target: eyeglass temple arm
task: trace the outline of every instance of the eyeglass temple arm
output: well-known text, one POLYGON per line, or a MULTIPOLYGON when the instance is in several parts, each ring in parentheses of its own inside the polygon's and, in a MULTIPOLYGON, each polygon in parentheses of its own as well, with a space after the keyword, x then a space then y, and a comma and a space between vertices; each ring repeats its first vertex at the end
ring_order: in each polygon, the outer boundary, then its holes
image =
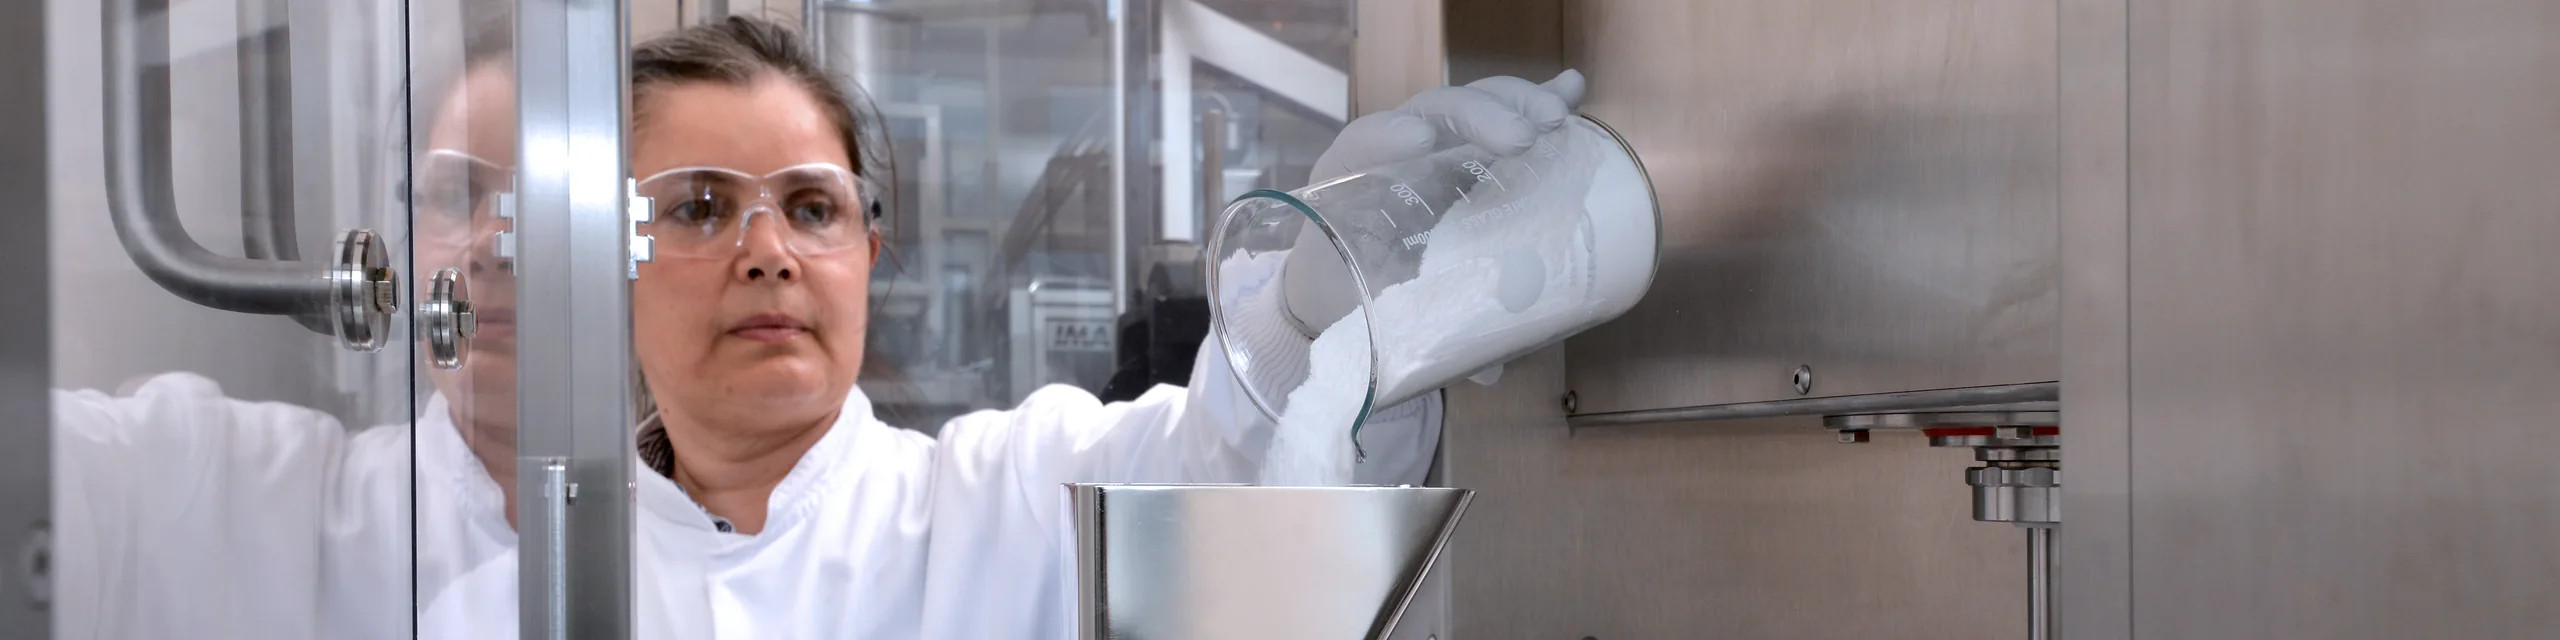
POLYGON ((105 175, 110 216, 125 252, 145 275, 164 289, 194 304, 232 312, 292 316, 317 332, 331 333, 324 319, 331 299, 326 265, 288 260, 257 260, 215 255, 193 239, 178 221, 169 157, 170 117, 167 0, 107 0, 102 8, 105 175))

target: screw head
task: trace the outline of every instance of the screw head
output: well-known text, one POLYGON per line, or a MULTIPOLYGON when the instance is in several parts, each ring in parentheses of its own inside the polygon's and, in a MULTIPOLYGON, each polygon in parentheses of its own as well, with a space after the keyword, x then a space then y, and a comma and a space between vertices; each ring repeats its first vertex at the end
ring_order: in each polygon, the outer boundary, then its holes
POLYGON ((1792 373, 1792 383, 1799 395, 1808 395, 1813 389, 1813 372, 1808 365, 1798 365, 1792 373))
POLYGON ((1575 414, 1578 410, 1578 394, 1572 391, 1568 391, 1563 396, 1561 402, 1564 412, 1568 414, 1575 414))
POLYGON ((49 606, 53 582, 52 572, 51 541, 48 523, 39 523, 22 544, 20 555, 20 572, 32 604, 40 608, 49 606))

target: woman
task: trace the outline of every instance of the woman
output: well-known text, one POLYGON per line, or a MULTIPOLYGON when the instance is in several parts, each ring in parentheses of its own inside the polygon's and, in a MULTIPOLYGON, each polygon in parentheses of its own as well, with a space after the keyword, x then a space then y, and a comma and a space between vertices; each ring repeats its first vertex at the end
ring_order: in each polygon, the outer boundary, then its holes
MULTIPOLYGON (((1106 405, 1071 387, 1042 389, 1012 411, 972 413, 945 426, 937 439, 879 423, 855 384, 864 356, 867 286, 878 245, 862 206, 862 122, 790 30, 756 20, 733 19, 668 35, 634 52, 632 167, 661 216, 650 228, 662 252, 633 285, 635 352, 657 410, 644 428, 635 549, 637 630, 650 638, 1008 638, 1068 636, 1073 604, 1062 481, 1240 482, 1253 480, 1271 428, 1239 394, 1214 345, 1204 348, 1189 389, 1159 388, 1132 402, 1106 405)), ((438 398, 419 419, 415 524, 392 491, 399 431, 368 432, 349 444, 327 416, 296 408, 228 402, 208 385, 164 377, 131 399, 68 393, 64 421, 93 456, 126 455, 136 432, 198 434, 170 451, 228 447, 228 457, 170 454, 165 461, 210 482, 192 493, 261 501, 208 512, 65 480, 93 511, 64 518, 65 535, 189 544, 182 535, 127 530, 119 514, 181 512, 233 540, 281 538, 242 554, 219 554, 185 565, 215 576, 276 568, 278 595, 254 585, 232 605, 268 609, 229 619, 144 589, 80 600, 99 613, 136 602, 178 609, 173 622, 122 627, 130 637, 255 625, 259 637, 353 637, 406 631, 405 542, 414 526, 422 636, 481 638, 514 634, 517 599, 512 510, 512 424, 438 398)), ((1513 149, 1568 114, 1580 80, 1568 74, 1554 94, 1514 78, 1425 94, 1412 108, 1358 120, 1319 164, 1322 174, 1427 152, 1442 135, 1513 149)), ((512 158, 511 83, 502 60, 473 66, 429 126, 420 189, 505 171, 487 158, 512 158)), ((1436 396, 1380 412, 1359 481, 1418 483, 1434 448, 1439 415, 1436 396)), ((455 209, 472 211, 448 237, 479 238, 488 203, 468 196, 455 209)), ((161 557, 143 542, 115 539, 98 558, 161 557)), ((466 375, 437 378, 441 390, 496 389, 466 375)), ((473 269, 495 268, 483 246, 465 242, 473 269)), ((503 331, 483 336, 479 359, 506 344, 503 331)), ((422 246, 432 208, 421 201, 422 246)), ((484 359, 467 370, 502 376, 484 359)))
MULTIPOLYGON (((632 172, 659 209, 650 230, 661 257, 643 266, 632 290, 637 357, 660 417, 643 433, 653 470, 639 479, 638 628, 652 638, 1016 638, 1064 636, 1072 623, 1072 573, 1061 483, 1073 481, 1246 482, 1254 479, 1270 426, 1240 396, 1214 346, 1204 349, 1189 391, 1161 387, 1128 404, 1104 405, 1080 390, 1051 386, 1011 411, 974 413, 944 426, 938 439, 879 423, 858 388, 868 284, 878 245, 859 203, 862 122, 793 32, 771 23, 737 18, 678 32, 643 45, 633 55, 632 172)), ((1436 397, 1383 412, 1360 475, 1363 482, 1418 483, 1427 466, 1438 423, 1436 397)), ((429 608, 424 628, 464 637, 514 627, 487 614, 515 607, 516 561, 507 556, 490 563, 429 608)), ((1420 117, 1367 120, 1368 139, 1346 138, 1328 157, 1370 162, 1428 151, 1436 134, 1420 117)), ((1480 100, 1448 100, 1461 123, 1526 127, 1521 111, 1492 93, 1472 91, 1480 100)), ((1563 98, 1511 79, 1504 86, 1556 125, 1570 109, 1563 98)))

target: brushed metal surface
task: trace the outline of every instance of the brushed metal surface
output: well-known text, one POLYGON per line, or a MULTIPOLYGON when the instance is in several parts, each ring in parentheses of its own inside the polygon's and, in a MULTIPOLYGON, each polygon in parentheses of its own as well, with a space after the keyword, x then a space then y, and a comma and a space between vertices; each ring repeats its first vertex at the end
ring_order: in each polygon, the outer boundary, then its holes
POLYGON ((2544 638, 2560 636, 2560 552, 2560 441, 2550 437, 2560 395, 2560 179, 2560 4, 2544 0, 2137 0, 2130 16, 2131 493, 2134 631, 2141 638, 2544 638))
POLYGON ((1352 84, 1351 113, 1355 117, 1394 108, 1420 91, 1440 86, 1446 82, 1441 0, 1355 1, 1351 80, 1352 84))
POLYGON ((1972 463, 1967 450, 1929 448, 1917 433, 1879 433, 1869 444, 1840 444, 1813 418, 1721 422, 1712 430, 1683 425, 1568 430, 1558 398, 1564 390, 1564 347, 1553 347, 1512 363, 1496 386, 1457 385, 1449 390, 1443 458, 1448 484, 1478 491, 1447 553, 1453 618, 1447 639, 1594 638, 1979 639, 2017 637, 2027 620, 2024 537, 2012 526, 1973 522, 1962 470, 1972 463))
POLYGON ((1974 388, 1942 389, 1912 392, 1814 398, 1605 413, 1576 413, 1568 416, 1568 425, 1579 428, 1789 416, 1821 416, 1882 411, 1951 410, 1979 410, 2052 411, 2059 397, 2059 383, 2046 382, 1974 388))
POLYGON ((2061 500, 2069 519, 2053 533, 2057 562, 2052 579, 2060 636, 2070 640, 2126 640, 2132 638, 2129 489, 2130 467, 2128 240, 2126 92, 2128 0, 2062 0, 2058 3, 2060 62, 2060 299, 2059 322, 2063 428, 2069 443, 2060 449, 2066 477, 2061 500))
MULTIPOLYGON (((518 258, 517 414, 519 460, 562 462, 568 494, 557 504, 528 498, 516 504, 525 540, 553 540, 561 543, 519 546, 519 627, 523 638, 611 640, 633 636, 635 432, 630 399, 631 346, 627 201, 627 17, 619 3, 578 0, 543 0, 515 4, 517 135, 518 258), (575 501, 580 485, 594 498, 575 501)), ((516 474, 521 496, 539 496, 548 479, 542 464, 519 464, 516 474)))
POLYGON ((1384 638, 1401 626, 1421 582, 1432 570, 1469 502, 1471 492, 1461 489, 1417 487, 1292 487, 1181 485, 1068 484, 1076 530, 1079 637, 1089 640, 1384 638))
POLYGON ((1585 111, 1622 129, 1654 176, 1666 217, 1662 274, 1644 302, 1620 319, 1569 342, 1570 379, 1584 412, 1614 412, 1803 398, 1789 380, 1799 364, 1818 372, 1810 397, 1857 395, 2056 381, 2057 9, 2054 2, 1768 0, 1620 1, 1567 2, 1561 15, 1563 62, 1592 78, 1585 111))

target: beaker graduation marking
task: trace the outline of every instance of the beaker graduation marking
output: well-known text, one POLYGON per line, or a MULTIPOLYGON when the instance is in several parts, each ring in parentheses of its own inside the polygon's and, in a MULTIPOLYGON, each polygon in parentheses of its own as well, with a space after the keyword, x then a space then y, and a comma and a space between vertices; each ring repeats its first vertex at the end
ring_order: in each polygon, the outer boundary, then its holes
POLYGON ((1439 214, 1432 210, 1419 194, 1411 187, 1403 183, 1395 183, 1390 190, 1410 206, 1419 206, 1425 209, 1427 213, 1436 218, 1439 214))
POLYGON ((1507 186, 1495 176, 1491 170, 1479 161, 1467 161, 1463 166, 1481 182, 1490 181, 1507 194, 1507 186))
POLYGON ((1453 190, 1457 192, 1465 202, 1472 204, 1472 199, 1467 194, 1463 188, 1459 188, 1453 187, 1453 190))

